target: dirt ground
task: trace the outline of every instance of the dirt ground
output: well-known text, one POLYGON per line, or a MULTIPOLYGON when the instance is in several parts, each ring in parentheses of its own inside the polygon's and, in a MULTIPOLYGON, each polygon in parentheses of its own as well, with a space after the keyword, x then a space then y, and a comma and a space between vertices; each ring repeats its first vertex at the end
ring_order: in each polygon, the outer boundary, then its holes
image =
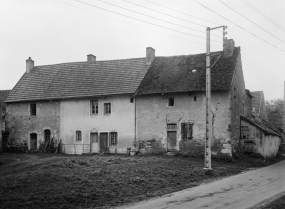
MULTIPOLYGON (((203 167, 204 159, 176 156, 114 156, 106 155, 80 156, 52 154, 7 154, 0 154, 0 208, 30 208, 108 208, 142 200, 184 189, 196 186, 200 184, 227 176, 237 174, 244 171, 272 163, 273 161, 265 161, 255 158, 243 158, 236 162, 227 163, 212 161, 213 173, 205 174, 203 167)), ((279 157, 277 161, 285 158, 279 157)))

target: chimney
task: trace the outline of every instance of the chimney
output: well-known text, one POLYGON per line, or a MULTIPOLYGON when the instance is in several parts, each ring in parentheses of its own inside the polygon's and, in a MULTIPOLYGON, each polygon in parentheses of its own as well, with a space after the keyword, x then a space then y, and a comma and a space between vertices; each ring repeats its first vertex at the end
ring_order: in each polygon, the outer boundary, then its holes
POLYGON ((151 47, 147 47, 146 50, 146 58, 147 64, 151 64, 155 57, 155 50, 151 47))
POLYGON ((233 39, 226 39, 224 40, 223 49, 224 53, 223 57, 225 57, 225 58, 233 56, 233 52, 235 47, 235 43, 233 39))
POLYGON ((96 61, 96 56, 95 56, 91 54, 87 55, 87 62, 92 62, 96 61))
POLYGON ((33 69, 34 65, 34 62, 31 58, 30 56, 26 61, 26 73, 31 73, 29 72, 33 69))

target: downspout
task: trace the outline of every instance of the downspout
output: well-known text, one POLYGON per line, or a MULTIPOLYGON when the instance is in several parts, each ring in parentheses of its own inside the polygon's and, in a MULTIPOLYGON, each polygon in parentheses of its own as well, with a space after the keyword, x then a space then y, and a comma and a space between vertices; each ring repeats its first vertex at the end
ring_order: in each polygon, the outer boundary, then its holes
POLYGON ((136 104, 137 100, 136 102, 136 95, 134 98, 135 107, 134 110, 134 121, 135 119, 134 127, 135 125, 134 132, 135 132, 134 135, 134 143, 136 151, 138 151, 137 144, 137 133, 136 135, 137 128, 137 109, 136 104))

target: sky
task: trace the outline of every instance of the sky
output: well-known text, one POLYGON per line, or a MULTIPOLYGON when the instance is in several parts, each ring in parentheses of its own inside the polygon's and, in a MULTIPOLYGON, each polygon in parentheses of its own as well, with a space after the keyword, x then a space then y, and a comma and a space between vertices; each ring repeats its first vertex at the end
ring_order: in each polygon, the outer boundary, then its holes
MULTIPOLYGON (((134 0, 0 0, 0 26, 1 30, 0 37, 0 90, 12 89, 24 73, 26 68, 25 60, 31 57, 35 62, 36 66, 69 62, 87 61, 87 54, 94 54, 97 60, 106 60, 146 57, 146 47, 154 47, 156 56, 163 56, 186 55, 206 52, 206 27, 227 26, 226 38, 235 40, 235 46, 241 46, 242 65, 245 82, 245 87, 251 91, 263 91, 266 100, 270 100, 284 97, 285 66, 283 62, 285 57, 285 0, 134 0)), ((222 51, 222 29, 211 30, 211 51, 222 51)))

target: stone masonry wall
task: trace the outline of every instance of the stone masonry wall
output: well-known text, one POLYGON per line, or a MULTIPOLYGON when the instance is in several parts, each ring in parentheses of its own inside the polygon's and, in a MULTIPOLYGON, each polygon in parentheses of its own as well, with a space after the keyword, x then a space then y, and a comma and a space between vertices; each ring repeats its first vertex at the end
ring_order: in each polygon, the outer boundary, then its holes
POLYGON ((8 103, 6 109, 6 130, 10 132, 8 143, 9 144, 15 143, 19 143, 25 141, 28 143, 28 148, 30 149, 31 142, 30 141, 30 134, 33 133, 37 134, 37 147, 39 147, 39 142, 44 139, 44 130, 49 129, 51 133, 51 138, 58 139, 60 138, 60 101, 54 101, 48 102, 32 102, 36 104, 36 115, 31 117, 30 112, 30 103, 8 103))
POLYGON ((230 92, 231 98, 231 124, 230 128, 232 141, 232 148, 237 149, 239 149, 240 131, 240 116, 242 115, 246 115, 247 104, 246 100, 247 98, 245 90, 245 86, 243 74, 241 62, 241 56, 239 56, 236 68, 234 74, 233 78, 230 92))
MULTIPOLYGON (((206 117, 205 102, 205 92, 192 92, 190 93, 183 93, 158 95, 137 96, 137 111, 138 137, 139 141, 144 141, 154 139, 161 142, 161 144, 168 150, 167 135, 167 124, 177 124, 176 136, 177 142, 175 149, 177 150, 181 149, 181 123, 193 123, 193 139, 186 142, 184 148, 188 149, 182 151, 194 151, 200 149, 204 150, 206 117), (168 105, 168 98, 174 98, 174 106, 170 107, 168 105)), ((212 151, 215 152, 231 153, 230 141, 230 132, 227 130, 231 122, 230 113, 230 97, 228 91, 216 91, 212 93, 213 130, 212 151)))

